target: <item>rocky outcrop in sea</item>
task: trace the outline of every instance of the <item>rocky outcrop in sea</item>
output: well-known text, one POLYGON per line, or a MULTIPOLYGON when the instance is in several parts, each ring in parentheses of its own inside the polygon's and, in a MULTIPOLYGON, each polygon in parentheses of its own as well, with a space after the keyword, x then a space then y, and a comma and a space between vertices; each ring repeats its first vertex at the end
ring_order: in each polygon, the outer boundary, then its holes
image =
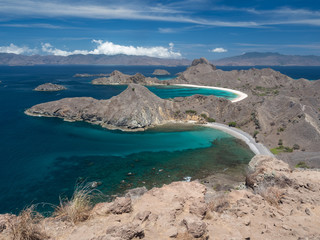
POLYGON ((167 70, 161 69, 155 69, 153 73, 151 74, 159 76, 167 75, 171 75, 170 74, 167 70))
POLYGON ((45 84, 40 85, 35 88, 34 90, 37 91, 57 91, 66 90, 66 87, 65 87, 61 85, 49 83, 45 83, 45 84))

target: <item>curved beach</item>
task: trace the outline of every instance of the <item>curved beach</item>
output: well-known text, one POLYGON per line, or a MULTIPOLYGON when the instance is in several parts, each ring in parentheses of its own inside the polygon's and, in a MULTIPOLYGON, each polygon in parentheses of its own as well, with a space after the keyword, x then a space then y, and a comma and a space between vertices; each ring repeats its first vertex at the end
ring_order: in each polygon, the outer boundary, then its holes
POLYGON ((230 101, 232 102, 238 102, 242 100, 243 100, 248 97, 248 95, 240 91, 232 89, 226 88, 217 87, 207 86, 198 85, 186 84, 173 84, 171 85, 178 86, 189 87, 198 88, 202 88, 213 89, 227 91, 235 94, 238 96, 234 99, 230 101))
POLYGON ((270 150, 260 143, 257 143, 253 137, 247 133, 237 128, 230 127, 226 125, 218 123, 207 123, 205 126, 220 130, 225 132, 241 140, 243 140, 256 155, 266 155, 274 157, 274 156, 270 151, 270 150))

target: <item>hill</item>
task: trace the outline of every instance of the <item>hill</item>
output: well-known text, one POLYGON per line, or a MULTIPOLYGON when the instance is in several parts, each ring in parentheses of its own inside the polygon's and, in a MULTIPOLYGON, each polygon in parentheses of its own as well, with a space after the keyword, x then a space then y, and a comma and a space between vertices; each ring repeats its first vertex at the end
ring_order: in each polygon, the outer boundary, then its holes
POLYGON ((212 61, 215 65, 226 66, 284 66, 320 66, 320 56, 308 55, 309 56, 291 55, 284 55, 277 53, 268 52, 264 53, 256 52, 250 52, 242 55, 231 57, 221 59, 212 61))
POLYGON ((122 54, 109 56, 110 55, 92 55, 94 54, 84 55, 79 54, 77 55, 63 56, 45 55, 47 56, 35 55, 30 56, 4 53, 0 53, 0 65, 19 66, 42 65, 156 65, 170 66, 185 65, 189 65, 190 61, 186 59, 169 59, 159 58, 144 56, 131 56, 122 54))

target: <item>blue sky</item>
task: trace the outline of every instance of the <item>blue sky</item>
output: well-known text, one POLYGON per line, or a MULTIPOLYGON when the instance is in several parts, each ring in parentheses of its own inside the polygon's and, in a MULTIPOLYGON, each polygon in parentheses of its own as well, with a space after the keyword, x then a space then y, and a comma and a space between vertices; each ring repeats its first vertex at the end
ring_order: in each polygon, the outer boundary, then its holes
POLYGON ((316 0, 267 0, 199 0, 167 1, 133 0, 129 1, 117 0, 63 0, 0 0, 0 52, 6 52, 26 54, 42 54, 67 55, 79 53, 84 54, 106 54, 110 55, 122 53, 133 55, 145 55, 157 57, 182 58, 194 59, 202 56, 210 59, 217 59, 241 54, 254 51, 265 52, 277 52, 285 54, 310 55, 320 55, 320 1, 316 0))

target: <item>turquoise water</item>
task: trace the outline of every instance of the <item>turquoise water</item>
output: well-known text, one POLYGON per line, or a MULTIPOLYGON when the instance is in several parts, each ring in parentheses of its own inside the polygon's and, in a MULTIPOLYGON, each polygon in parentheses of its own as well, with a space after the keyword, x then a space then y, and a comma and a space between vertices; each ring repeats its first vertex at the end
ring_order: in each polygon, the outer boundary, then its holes
MULTIPOLYGON (((80 181, 101 181, 99 188, 106 196, 119 193, 133 187, 145 185, 149 188, 178 180, 183 180, 187 175, 193 178, 200 178, 216 172, 220 172, 227 168, 237 168, 245 165, 251 158, 253 154, 248 148, 229 135, 220 131, 208 128, 190 126, 170 126, 137 133, 126 133, 119 131, 111 131, 84 123, 72 123, 53 118, 41 118, 26 116, 24 110, 36 104, 59 99, 64 97, 89 96, 99 99, 107 99, 123 91, 126 86, 95 86, 90 84, 91 78, 73 78, 73 74, 86 72, 93 73, 110 72, 111 68, 102 67, 64 66, 38 67, 0 67, 0 130, 1 134, 0 145, 0 213, 11 212, 17 212, 30 203, 48 203, 57 204, 59 200, 59 195, 70 196, 76 183, 80 181), (33 92, 33 88, 44 82, 60 83, 66 86, 69 90, 58 92, 33 92)), ((160 88, 149 88, 164 99, 176 96, 187 96, 195 93, 210 94, 206 89, 196 89, 164 87, 160 88)), ((132 75, 135 70, 141 72, 153 72, 151 68, 145 68, 122 67, 121 71, 132 75)), ((174 70, 181 72, 179 68, 174 70)))

